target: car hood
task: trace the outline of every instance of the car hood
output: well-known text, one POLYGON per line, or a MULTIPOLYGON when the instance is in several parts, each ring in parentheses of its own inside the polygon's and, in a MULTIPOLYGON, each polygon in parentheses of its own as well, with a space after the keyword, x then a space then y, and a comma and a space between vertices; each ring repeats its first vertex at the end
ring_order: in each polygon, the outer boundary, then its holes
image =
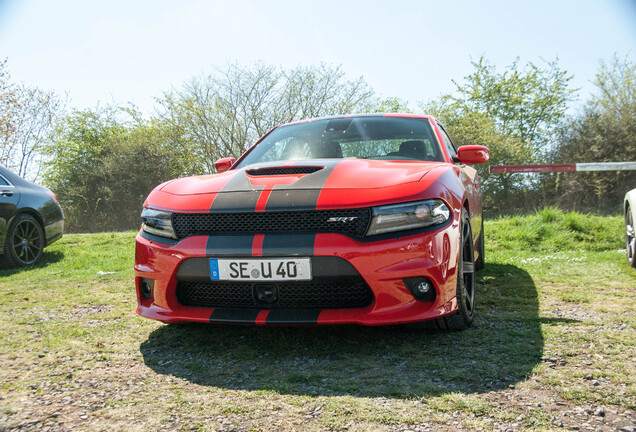
POLYGON ((411 182, 417 182, 431 169, 441 164, 437 163, 392 161, 381 161, 354 159, 348 160, 334 160, 296 162, 292 165, 270 164, 259 164, 217 175, 198 176, 179 179, 169 182, 162 187, 162 191, 177 195, 189 195, 222 192, 222 193, 250 191, 265 186, 288 190, 301 188, 311 190, 330 188, 343 189, 364 189, 389 187, 411 182))
POLYGON ((335 160, 331 159, 250 165, 246 168, 231 170, 223 174, 191 177, 174 180, 159 186, 149 198, 148 203, 158 208, 172 208, 168 203, 161 204, 167 200, 166 194, 174 197, 171 201, 180 203, 179 208, 206 208, 200 203, 208 201, 212 210, 253 211, 261 206, 266 210, 311 209, 324 206, 340 208, 356 206, 364 206, 386 200, 392 201, 421 192, 426 185, 422 181, 432 171, 438 171, 437 177, 451 165, 435 162, 383 161, 356 159, 335 160), (197 196, 208 196, 198 200, 199 205, 187 205, 186 201, 197 200, 197 196))

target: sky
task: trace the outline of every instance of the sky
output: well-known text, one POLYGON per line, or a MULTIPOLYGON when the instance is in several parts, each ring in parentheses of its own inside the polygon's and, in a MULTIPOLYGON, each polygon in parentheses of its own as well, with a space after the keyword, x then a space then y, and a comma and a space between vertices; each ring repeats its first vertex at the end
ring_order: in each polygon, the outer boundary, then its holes
POLYGON ((148 115, 154 113, 155 99, 193 77, 208 73, 229 63, 251 64, 258 61, 287 68, 324 63, 341 67, 349 79, 363 78, 381 96, 402 98, 417 110, 418 102, 432 100, 455 89, 452 80, 460 81, 474 70, 470 62, 483 56, 502 71, 518 57, 522 65, 530 61, 537 64, 558 58, 559 66, 575 76, 571 86, 580 89, 580 99, 584 100, 595 90, 591 83, 601 60, 610 61, 614 55, 634 61, 636 57, 636 0, 449 0, 445 1, 387 0, 178 0, 0 0, 0 61, 5 58, 13 81, 68 96, 70 107, 84 109, 110 103, 123 104, 132 103, 148 115))

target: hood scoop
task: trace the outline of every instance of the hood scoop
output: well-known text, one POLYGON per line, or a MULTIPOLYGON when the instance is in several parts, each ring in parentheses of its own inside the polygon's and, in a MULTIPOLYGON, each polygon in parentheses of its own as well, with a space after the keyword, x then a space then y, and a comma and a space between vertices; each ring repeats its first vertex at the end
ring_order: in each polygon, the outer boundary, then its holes
POLYGON ((246 170, 246 174, 250 176, 264 176, 287 175, 296 175, 309 174, 314 173, 325 168, 321 166, 288 166, 286 167, 270 167, 264 168, 250 169, 246 170))

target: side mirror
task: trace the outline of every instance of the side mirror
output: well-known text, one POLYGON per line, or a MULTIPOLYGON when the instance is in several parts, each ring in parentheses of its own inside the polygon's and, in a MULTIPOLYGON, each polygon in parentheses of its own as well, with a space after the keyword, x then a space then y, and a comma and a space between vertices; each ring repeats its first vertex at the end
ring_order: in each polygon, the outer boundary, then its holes
POLYGON ((222 173, 228 171, 236 161, 236 157, 226 157, 216 161, 214 164, 216 169, 218 173, 222 173))
POLYGON ((489 150, 486 146, 474 145, 467 145, 459 147, 457 157, 462 164, 471 164, 484 163, 489 160, 489 150))

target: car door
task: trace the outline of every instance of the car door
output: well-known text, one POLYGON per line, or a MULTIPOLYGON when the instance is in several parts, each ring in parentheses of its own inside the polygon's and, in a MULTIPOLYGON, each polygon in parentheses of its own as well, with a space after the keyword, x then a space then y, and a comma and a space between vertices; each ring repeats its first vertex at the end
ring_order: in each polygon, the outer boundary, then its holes
POLYGON ((19 190, 0 174, 0 247, 4 247, 5 240, 9 222, 16 212, 16 208, 20 198, 20 194, 19 190))

